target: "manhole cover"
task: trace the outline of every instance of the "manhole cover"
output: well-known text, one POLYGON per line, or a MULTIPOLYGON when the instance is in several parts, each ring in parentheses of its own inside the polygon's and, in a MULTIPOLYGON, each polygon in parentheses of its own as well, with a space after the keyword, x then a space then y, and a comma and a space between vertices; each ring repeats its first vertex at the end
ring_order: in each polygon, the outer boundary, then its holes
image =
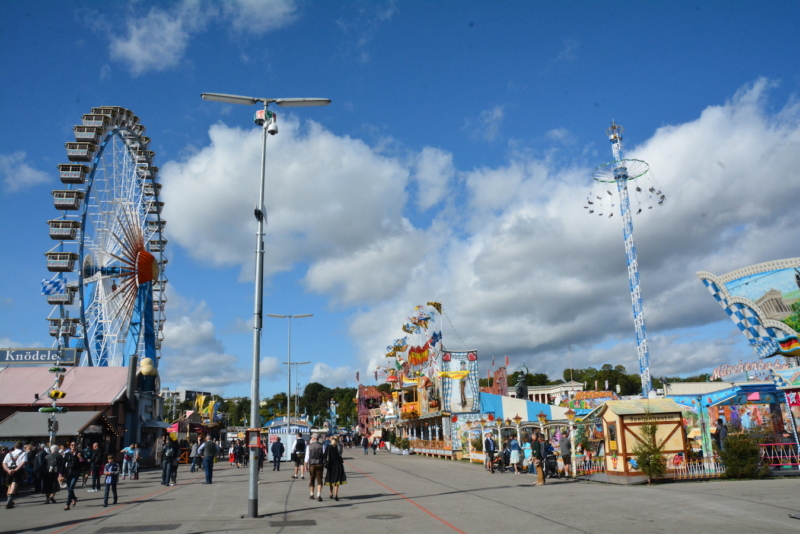
POLYGON ((288 520, 286 521, 269 521, 269 527, 283 527, 306 526, 316 526, 316 520, 288 520))
POLYGON ((378 514, 380 515, 375 515, 367 516, 367 519, 382 520, 391 520, 403 518, 402 517, 401 515, 389 514, 378 514))
POLYGON ((127 526, 109 526, 101 528, 94 533, 96 534, 128 533, 145 532, 169 531, 178 529, 181 525, 179 524, 162 524, 158 525, 149 525, 127 526))

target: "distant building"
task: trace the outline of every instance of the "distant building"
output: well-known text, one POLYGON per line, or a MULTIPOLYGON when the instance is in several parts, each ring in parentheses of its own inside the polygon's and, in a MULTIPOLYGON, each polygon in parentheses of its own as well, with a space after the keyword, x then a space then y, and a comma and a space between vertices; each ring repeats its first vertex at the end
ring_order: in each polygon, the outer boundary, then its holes
MULTIPOLYGON (((541 403, 553 405, 559 405, 562 401, 568 398, 573 398, 577 392, 583 391, 583 384, 575 381, 556 385, 540 386, 528 386, 528 400, 541 403)), ((516 393, 513 388, 508 391, 508 397, 516 398, 516 393)))

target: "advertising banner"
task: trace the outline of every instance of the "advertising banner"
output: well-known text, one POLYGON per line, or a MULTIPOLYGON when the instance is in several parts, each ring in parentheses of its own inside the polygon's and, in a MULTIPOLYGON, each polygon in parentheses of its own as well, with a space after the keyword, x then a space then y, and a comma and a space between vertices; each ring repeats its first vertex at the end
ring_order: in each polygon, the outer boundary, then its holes
POLYGON ((47 364, 51 365, 57 362, 63 365, 76 365, 77 357, 77 349, 73 348, 55 349, 44 349, 38 348, 24 349, 4 349, 0 350, 0 365, 18 365, 47 364))

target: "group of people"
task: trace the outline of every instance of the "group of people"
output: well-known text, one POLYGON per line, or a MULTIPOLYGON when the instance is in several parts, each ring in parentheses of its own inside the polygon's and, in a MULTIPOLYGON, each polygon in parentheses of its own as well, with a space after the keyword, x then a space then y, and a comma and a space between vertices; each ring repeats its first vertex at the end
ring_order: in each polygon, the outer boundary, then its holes
POLYGON ((300 479, 304 478, 303 473, 305 469, 309 474, 309 487, 310 499, 316 499, 321 502, 323 482, 330 490, 330 498, 339 502, 339 487, 347 482, 342 455, 343 444, 338 436, 325 437, 320 434, 312 434, 310 441, 307 445, 299 432, 292 452, 295 463, 295 474, 291 476, 297 479, 297 471, 300 470, 300 479))
POLYGON ((571 458, 571 444, 568 433, 562 434, 557 444, 558 450, 539 432, 528 438, 522 438, 522 444, 517 438, 516 434, 512 434, 503 440, 502 447, 499 447, 491 432, 486 432, 483 447, 485 455, 485 467, 488 473, 493 474, 497 469, 501 472, 513 469, 514 474, 521 474, 525 473, 537 476, 537 482, 533 485, 545 485, 547 476, 557 476, 558 464, 556 453, 560 456, 565 474, 569 474, 571 458))
MULTIPOLYGON (((201 462, 205 475, 205 480, 202 484, 213 484, 213 466, 220 450, 218 443, 212 439, 211 435, 197 437, 196 441, 190 447, 189 458, 191 463, 190 472, 194 472, 199 469, 201 462)), ((161 455, 162 478, 161 484, 165 486, 174 486, 177 482, 178 466, 180 461, 181 447, 177 441, 165 435, 161 455)))
MULTIPOLYGON (((61 489, 67 489, 66 511, 77 505, 76 487, 80 481, 83 488, 91 475, 91 486, 88 492, 98 492, 104 485, 105 489, 103 505, 108 506, 109 493, 113 496, 113 504, 117 503, 117 485, 121 469, 115 458, 116 454, 107 454, 102 445, 96 442, 80 451, 76 442, 70 442, 67 449, 63 445, 31 444, 24 445, 21 441, 15 444, 13 450, 0 450, 0 461, 2 465, 0 476, 0 487, 8 487, 5 508, 10 509, 15 508, 15 501, 22 485, 33 484, 34 494, 45 495, 45 504, 56 503, 55 496, 61 489)), ((128 471, 130 478, 138 478, 138 446, 134 445, 121 451, 127 459, 128 471)))

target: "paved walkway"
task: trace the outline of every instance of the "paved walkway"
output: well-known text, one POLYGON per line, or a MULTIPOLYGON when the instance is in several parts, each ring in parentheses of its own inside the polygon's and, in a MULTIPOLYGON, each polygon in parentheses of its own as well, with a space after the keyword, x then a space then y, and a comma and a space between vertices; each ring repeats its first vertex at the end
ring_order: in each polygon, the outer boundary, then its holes
POLYGON ((340 502, 308 500, 307 480, 293 480, 287 468, 277 473, 268 468, 261 474, 259 519, 242 518, 247 510, 247 470, 233 468, 218 462, 213 486, 202 485, 202 473, 191 473, 181 465, 177 487, 161 487, 159 471, 142 472, 140 480, 119 483, 120 505, 102 508, 102 492, 87 493, 85 487, 78 491, 78 507, 64 512, 65 491, 57 495, 58 504, 44 505, 41 496, 24 495, 13 510, 0 509, 0 533, 79 534, 109 534, 117 532, 158 532, 184 534, 205 532, 348 533, 357 532, 390 533, 473 533, 496 534, 523 529, 538 534, 607 533, 612 534, 649 532, 714 534, 800 532, 800 522, 787 516, 800 510, 800 482, 798 478, 739 482, 721 481, 626 487, 566 480, 554 481, 544 487, 532 487, 533 475, 488 474, 478 465, 419 457, 391 455, 385 452, 366 456, 357 450, 345 451, 348 484, 341 488, 340 502))

